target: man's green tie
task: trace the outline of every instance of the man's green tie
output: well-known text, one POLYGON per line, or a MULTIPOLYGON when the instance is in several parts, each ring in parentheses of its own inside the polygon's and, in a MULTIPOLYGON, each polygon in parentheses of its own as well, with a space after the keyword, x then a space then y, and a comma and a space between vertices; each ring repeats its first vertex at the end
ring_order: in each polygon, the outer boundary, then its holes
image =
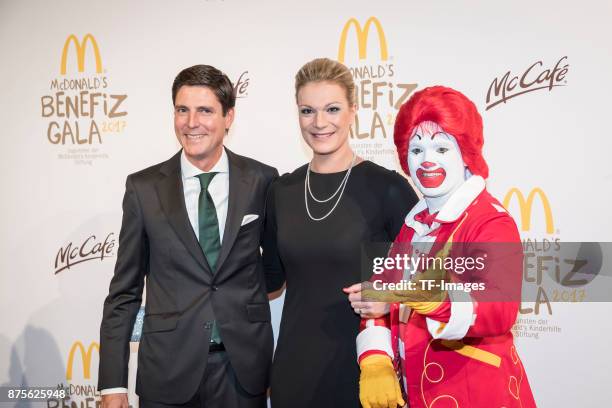
MULTIPOLYGON (((214 203, 211 196, 207 190, 213 178, 217 173, 211 172, 198 175, 201 187, 198 203, 198 213, 199 243, 211 269, 214 273, 221 245, 220 244, 219 228, 216 210, 214 203)), ((211 342, 218 343, 222 343, 216 322, 213 322, 211 337, 211 342)))
POLYGON ((219 229, 215 205, 208 191, 209 184, 217 173, 211 172, 198 175, 201 187, 198 203, 199 242, 207 261, 213 272, 214 272, 220 248, 219 229))

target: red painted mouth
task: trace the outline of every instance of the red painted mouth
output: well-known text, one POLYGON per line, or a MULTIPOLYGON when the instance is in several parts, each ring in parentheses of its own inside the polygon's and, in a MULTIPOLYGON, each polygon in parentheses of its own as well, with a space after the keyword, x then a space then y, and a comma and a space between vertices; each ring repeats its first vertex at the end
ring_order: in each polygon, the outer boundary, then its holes
POLYGON ((435 170, 426 170, 419 168, 416 172, 416 176, 423 187, 428 188, 434 188, 438 187, 442 184, 446 177, 446 173, 444 169, 440 168, 435 170))

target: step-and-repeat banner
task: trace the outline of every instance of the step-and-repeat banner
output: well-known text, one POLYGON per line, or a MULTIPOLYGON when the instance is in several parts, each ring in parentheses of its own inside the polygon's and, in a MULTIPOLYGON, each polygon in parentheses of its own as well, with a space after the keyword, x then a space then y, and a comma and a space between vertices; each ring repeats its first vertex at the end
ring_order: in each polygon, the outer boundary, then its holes
MULTIPOLYGON (((559 0, 500 2, 458 1, 263 1, 209 0, 106 2, 14 0, 0 2, 0 35, 2 95, 0 119, 3 131, 0 265, 0 385, 67 386, 70 400, 49 399, 46 407, 96 407, 100 315, 116 259, 125 177, 132 172, 167 159, 178 150, 172 123, 171 85, 175 75, 185 67, 202 63, 218 66, 233 80, 237 92, 236 121, 225 143, 230 149, 277 167, 282 174, 309 161, 309 151, 300 138, 292 79, 302 64, 316 57, 335 58, 350 67, 357 85, 358 114, 351 135, 352 146, 361 156, 399 171, 391 134, 397 110, 416 90, 438 84, 454 87, 473 99, 482 114, 485 128, 485 154, 491 169, 488 188, 507 207, 516 220, 526 245, 545 246, 564 241, 611 241, 612 145, 608 123, 612 54, 610 50, 612 5, 605 1, 563 2, 559 0)), ((608 406, 611 397, 610 302, 587 302, 585 282, 573 280, 574 266, 565 259, 534 259, 524 276, 525 285, 534 286, 533 297, 523 302, 514 332, 539 407, 593 407, 608 406), (552 276, 568 284, 552 290, 544 282, 552 276)), ((273 301, 273 323, 277 336, 283 296, 273 301)), ((135 363, 131 358, 130 404, 138 405, 134 393, 135 363)), ((137 354, 137 343, 132 343, 132 357, 137 354)))

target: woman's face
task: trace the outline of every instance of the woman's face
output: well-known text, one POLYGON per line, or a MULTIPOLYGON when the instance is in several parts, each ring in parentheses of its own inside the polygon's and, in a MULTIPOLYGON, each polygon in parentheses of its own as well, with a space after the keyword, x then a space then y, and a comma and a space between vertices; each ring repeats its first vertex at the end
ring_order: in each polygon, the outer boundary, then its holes
POLYGON ((315 154, 323 155, 332 154, 348 144, 350 127, 354 121, 356 109, 355 105, 349 105, 345 90, 340 84, 325 82, 309 82, 300 88, 297 95, 297 101, 299 113, 299 122, 303 138, 315 154))

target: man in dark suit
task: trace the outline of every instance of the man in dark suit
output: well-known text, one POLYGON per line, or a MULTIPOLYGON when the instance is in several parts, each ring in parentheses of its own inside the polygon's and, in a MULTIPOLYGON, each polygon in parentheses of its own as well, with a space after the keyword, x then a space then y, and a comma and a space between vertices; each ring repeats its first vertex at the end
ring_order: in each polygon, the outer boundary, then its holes
POLYGON ((223 146, 223 140, 233 121, 235 100, 232 84, 225 74, 210 66, 199 65, 180 71, 173 84, 174 126, 182 150, 168 160, 128 176, 123 204, 123 216, 116 266, 105 303, 100 333, 100 359, 99 382, 104 408, 127 408, 129 341, 146 282, 145 316, 139 349, 136 391, 142 407, 265 407, 270 365, 273 351, 273 337, 260 251, 265 200, 269 184, 279 174, 275 169, 251 159, 234 154, 223 146))

